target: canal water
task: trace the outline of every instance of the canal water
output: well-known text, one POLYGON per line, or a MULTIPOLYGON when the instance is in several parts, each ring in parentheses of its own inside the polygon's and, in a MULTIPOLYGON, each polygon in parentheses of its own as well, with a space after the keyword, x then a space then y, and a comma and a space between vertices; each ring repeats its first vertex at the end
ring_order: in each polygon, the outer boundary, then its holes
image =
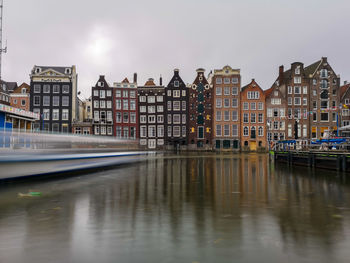
POLYGON ((0 190, 0 262, 8 263, 55 262, 209 262, 350 262, 350 188, 349 179, 336 172, 296 167, 270 163, 267 155, 252 154, 242 155, 223 155, 203 154, 193 155, 156 157, 147 161, 69 178, 1 185, 0 190), (34 197, 19 197, 17 193, 25 193, 38 190, 43 195, 34 197))

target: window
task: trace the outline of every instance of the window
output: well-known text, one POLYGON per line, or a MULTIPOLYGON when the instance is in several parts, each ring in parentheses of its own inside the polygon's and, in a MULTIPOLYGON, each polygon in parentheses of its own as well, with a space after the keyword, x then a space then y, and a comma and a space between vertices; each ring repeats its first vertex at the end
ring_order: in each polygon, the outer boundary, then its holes
POLYGON ((224 87, 224 95, 230 95, 230 87, 224 87))
POLYGON ((303 88, 303 94, 307 94, 307 92, 308 94, 307 89, 309 87, 305 86, 303 88))
POLYGON ((130 137, 131 139, 135 139, 136 137, 136 127, 130 127, 130 137))
POLYGON ((292 117, 292 109, 290 108, 288 108, 288 118, 291 119, 292 117))
POLYGON ((123 98, 128 98, 128 91, 127 90, 123 90, 123 98))
POLYGON ((251 123, 255 123, 256 121, 256 114, 255 113, 251 113, 251 123))
POLYGON ((321 121, 329 121, 329 113, 328 112, 326 113, 322 113, 321 111, 321 121))
POLYGON ((224 77, 224 84, 230 84, 230 79, 226 77, 225 79, 224 77))
POLYGON ((222 127, 221 125, 216 125, 216 136, 222 136, 222 129, 221 131, 222 127))
POLYGON ((60 91, 60 86, 56 84, 57 85, 53 85, 53 93, 59 93, 60 91))
MULTIPOLYGON (((43 109, 43 119, 46 120, 50 120, 50 109, 43 109)), ((57 118, 54 120, 58 120, 58 116, 57 118)))
POLYGON ((230 99, 228 98, 224 98, 224 107, 226 108, 230 107, 230 99))
POLYGON ((216 95, 222 95, 222 88, 220 87, 216 87, 216 95))
POLYGON ((129 121, 129 113, 127 112, 123 112, 123 123, 128 123, 129 121))
POLYGON ((100 90, 100 98, 105 98, 105 90, 100 90))
POLYGON ((313 101, 313 109, 317 109, 317 101, 313 101))
POLYGON ((257 91, 248 91, 247 96, 248 99, 259 99, 260 95, 261 94, 257 91))
POLYGON ((98 122, 99 120, 99 111, 94 111, 94 121, 98 122))
POLYGON ((254 102, 252 102, 250 106, 251 108, 251 110, 256 110, 256 103, 254 102))
POLYGON ((185 111, 186 109, 186 101, 182 101, 182 111, 185 111))
POLYGON ((173 110, 176 111, 180 111, 180 101, 173 101, 173 110))
POLYGON ((145 138, 147 135, 147 130, 146 126, 140 126, 140 137, 145 138))
POLYGON ((34 96, 34 106, 40 106, 40 96, 34 96))
POLYGON ((163 96, 157 96, 157 102, 163 102, 163 96))
POLYGON ((107 108, 111 109, 112 107, 112 102, 111 101, 107 101, 107 108))
POLYGON ((152 137, 150 138, 155 137, 156 137, 156 130, 155 126, 149 126, 148 129, 148 137, 152 137))
POLYGON ((322 100, 321 103, 321 109, 328 109, 328 101, 322 100))
POLYGON ((101 125, 100 130, 101 135, 105 135, 106 133, 106 126, 102 126, 101 125))
POLYGON ((174 126, 173 129, 173 136, 176 137, 180 137, 180 126, 174 126))
POLYGON ((258 110, 263 110, 264 108, 263 102, 259 102, 258 105, 258 110))
POLYGON ((221 108, 222 106, 222 99, 216 99, 216 108, 221 108))
POLYGON ((238 136, 238 125, 234 124, 236 125, 232 125, 232 136, 238 136))
POLYGON ((167 92, 167 96, 170 97, 172 96, 172 94, 171 90, 168 90, 167 92))
POLYGON ((317 112, 313 112, 313 120, 314 122, 317 121, 317 112))
POLYGON ((176 80, 174 82, 174 87, 179 87, 179 82, 180 81, 176 80))
POLYGON ((216 84, 222 84, 222 78, 216 78, 216 84))
POLYGON ((238 121, 238 112, 236 111, 232 111, 232 121, 238 121))
POLYGON ((40 93, 41 91, 41 86, 38 84, 34 84, 34 93, 40 93))
MULTIPOLYGON (((122 121, 122 116, 121 112, 117 112, 116 115, 116 121, 117 123, 121 123, 122 121)), ((146 121, 143 122, 142 119, 143 115, 142 117, 141 115, 140 120, 141 123, 145 123, 146 121)))
MULTIPOLYGON (((52 131, 55 132, 59 132, 59 124, 57 123, 53 123, 52 126, 52 131)), ((81 134, 81 128, 80 127, 76 129, 79 129, 75 131, 77 132, 75 133, 81 134), (80 128, 80 133, 79 131, 80 128)))
POLYGON ((26 104, 26 100, 22 99, 21 102, 21 106, 25 106, 26 104))
POLYGON ((171 124, 172 122, 172 115, 170 114, 168 114, 167 120, 168 124, 171 124))
POLYGON ((62 96, 62 106, 69 106, 69 96, 62 96))
POLYGON ((328 77, 328 73, 327 69, 321 69, 320 73, 320 77, 323 78, 327 78, 328 77))
POLYGON ((288 86, 288 94, 292 94, 292 87, 290 86, 288 86))
POLYGON ((182 124, 186 124, 186 114, 182 114, 182 124))
POLYGON ((93 95, 97 97, 98 95, 98 90, 94 90, 93 94, 95 94, 93 95))
POLYGON ((157 122, 159 123, 163 123, 164 122, 164 118, 163 115, 157 115, 157 122))
POLYGON ((148 96, 147 101, 149 103, 155 103, 155 96, 148 96))
POLYGON ((244 123, 248 123, 249 121, 249 114, 248 113, 244 113, 243 116, 243 121, 244 123))
POLYGON ((226 124, 225 126, 224 124, 224 136, 230 136, 230 126, 226 124))
POLYGON ((139 107, 140 111, 140 112, 145 113, 147 108, 145 107, 147 106, 141 106, 139 107))
POLYGON ((292 97, 288 97, 288 105, 292 105, 292 97))
POLYGON ((299 86, 295 86, 294 89, 294 94, 301 94, 301 87, 299 86))
POLYGON ((43 106, 50 106, 50 96, 43 96, 43 106))
POLYGON ((307 98, 305 97, 303 97, 303 105, 307 105, 307 98))
POLYGON ((180 118, 180 114, 174 114, 173 117, 173 124, 180 124, 181 122, 180 118))
POLYGON ((337 121, 337 117, 335 112, 333 112, 332 115, 332 121, 335 122, 337 121))
POLYGON ((301 98, 299 97, 294 97, 294 105, 301 105, 301 98))
POLYGON ((118 99, 116 101, 116 108, 117 110, 121 110, 121 101, 122 100, 118 99))
POLYGON ((278 130, 279 128, 279 122, 278 121, 274 121, 273 124, 273 128, 274 130, 278 130))
POLYGON ((300 74, 300 66, 297 66, 295 69, 295 74, 298 75, 300 74))
POLYGON ((292 137, 292 124, 288 124, 288 137, 292 137))
POLYGON ((301 77, 294 77, 294 83, 297 84, 301 84, 301 77))
POLYGON ((238 95, 238 88, 236 87, 232 87, 232 95, 238 95))
POLYGON ((63 85, 62 88, 62 93, 69 93, 69 85, 63 85))
POLYGON ((300 119, 301 117, 301 113, 299 108, 295 108, 297 109, 294 109, 294 118, 296 119, 300 119))
POLYGON ((307 109, 303 109, 303 119, 307 119, 307 109))
POLYGON ((320 82, 321 86, 321 89, 327 89, 328 87, 328 81, 326 80, 321 80, 321 84, 320 82))
MULTIPOLYGON (((60 118, 60 110, 59 109, 56 109, 52 110, 52 119, 55 120, 59 120, 60 118)), ((63 113, 62 116, 63 117, 63 113)), ((63 120, 63 118, 61 119, 63 120)))
POLYGON ((100 103, 100 108, 105 108, 106 104, 104 100, 101 100, 100 103))
POLYGON ((281 108, 280 111, 280 117, 284 118, 285 116, 285 109, 281 108))
POLYGON ((217 111, 216 114, 216 121, 221 121, 221 111, 217 111))
POLYGON ((155 123, 156 122, 156 118, 155 115, 149 115, 148 118, 148 123, 155 123))
POLYGON ((249 128, 248 127, 244 127, 243 130, 243 136, 249 136, 249 128))
POLYGON ((172 107, 172 105, 171 101, 168 101, 167 104, 167 110, 170 111, 171 111, 172 107))
POLYGON ((50 85, 46 84, 44 84, 43 87, 43 93, 50 93, 50 85))
POLYGON ((228 111, 224 111, 224 121, 230 121, 230 112, 228 111))
POLYGON ((232 82, 233 84, 237 84, 238 83, 238 79, 239 78, 236 77, 232 78, 232 82))
POLYGON ((130 98, 136 98, 136 92, 134 91, 130 91, 129 96, 130 94, 130 98))
POLYGON ((173 90, 173 97, 175 98, 179 98, 180 96, 180 90, 173 90))
POLYGON ((259 123, 263 123, 263 113, 259 113, 258 116, 258 121, 259 123))
POLYGON ((157 112, 163 112, 164 110, 164 109, 163 105, 157 105, 157 112))
POLYGON ((267 110, 267 117, 273 117, 273 109, 269 108, 267 110))
POLYGON ((107 121, 110 121, 111 123, 112 119, 112 111, 107 111, 107 121))
POLYGON ((164 137, 164 126, 157 126, 158 137, 164 137))
POLYGON ((313 96, 317 96, 317 91, 316 90, 312 90, 313 96))
POLYGON ((123 110, 128 110, 129 108, 129 104, 128 100, 123 100, 123 110))
POLYGON ((260 137, 264 136, 264 130, 262 126, 259 126, 258 131, 258 136, 260 137))
POLYGON ((275 108, 273 110, 273 117, 278 117, 279 113, 279 109, 275 108))
POLYGON ((248 102, 244 102, 243 105, 243 110, 249 110, 249 106, 248 102))
POLYGON ((119 98, 121 97, 121 90, 116 90, 116 97, 119 98))
POLYGON ((233 98, 232 101, 232 107, 238 107, 238 99, 237 98, 233 98))
MULTIPOLYGON (((67 109, 62 109, 62 120, 68 120, 69 118, 69 110, 67 109)), ((53 111, 53 116, 54 114, 54 109, 53 111)))
POLYGON ((111 90, 107 90, 106 93, 109 98, 111 95, 111 90))
POLYGON ((55 106, 59 106, 60 98, 59 96, 53 96, 53 101, 52 105, 55 106))

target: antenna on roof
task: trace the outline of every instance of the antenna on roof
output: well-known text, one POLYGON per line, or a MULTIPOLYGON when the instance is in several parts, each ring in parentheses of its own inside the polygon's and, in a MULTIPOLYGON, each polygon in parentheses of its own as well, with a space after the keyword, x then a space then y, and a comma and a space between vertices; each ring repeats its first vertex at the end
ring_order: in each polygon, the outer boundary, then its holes
POLYGON ((3 19, 3 0, 0 0, 0 81, 1 79, 1 75, 2 59, 2 53, 7 53, 7 42, 6 44, 4 48, 3 49, 2 40, 2 35, 3 19))

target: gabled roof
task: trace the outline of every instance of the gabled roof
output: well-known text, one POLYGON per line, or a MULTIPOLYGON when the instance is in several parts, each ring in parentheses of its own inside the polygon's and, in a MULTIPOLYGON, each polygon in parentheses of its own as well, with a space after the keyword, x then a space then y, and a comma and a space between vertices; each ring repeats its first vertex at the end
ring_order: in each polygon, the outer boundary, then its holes
POLYGON ((6 91, 10 92, 10 93, 12 92, 18 87, 17 82, 9 82, 1 80, 0 79, 1 88, 4 84, 6 87, 6 91))
POLYGON ((313 75, 321 63, 323 61, 321 60, 318 61, 304 68, 304 72, 306 76, 306 77, 310 77, 308 76, 313 75))
POLYGON ((344 99, 345 96, 350 87, 350 83, 349 83, 347 84, 346 84, 340 87, 340 96, 341 100, 344 99))
POLYGON ((256 79, 252 79, 252 81, 248 84, 243 87, 242 86, 241 92, 242 92, 247 88, 253 85, 254 85, 264 92, 264 90, 259 86, 255 80, 256 79))
POLYGON ((272 86, 272 87, 264 91, 266 97, 270 95, 272 92, 274 88, 274 86, 272 86))
POLYGON ((129 78, 125 78, 122 82, 123 83, 128 83, 129 84, 130 83, 128 79, 129 78))
POLYGON ((153 78, 149 78, 146 82, 144 86, 151 86, 155 87, 157 85, 154 83, 154 79, 153 78))

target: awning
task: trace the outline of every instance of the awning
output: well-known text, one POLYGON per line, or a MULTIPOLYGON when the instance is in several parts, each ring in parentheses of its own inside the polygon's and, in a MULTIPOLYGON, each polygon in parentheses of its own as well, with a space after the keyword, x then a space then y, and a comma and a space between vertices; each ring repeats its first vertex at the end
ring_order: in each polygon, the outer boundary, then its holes
POLYGON ((350 131, 350 125, 345 125, 347 126, 340 127, 339 130, 343 131, 348 130, 350 131))

